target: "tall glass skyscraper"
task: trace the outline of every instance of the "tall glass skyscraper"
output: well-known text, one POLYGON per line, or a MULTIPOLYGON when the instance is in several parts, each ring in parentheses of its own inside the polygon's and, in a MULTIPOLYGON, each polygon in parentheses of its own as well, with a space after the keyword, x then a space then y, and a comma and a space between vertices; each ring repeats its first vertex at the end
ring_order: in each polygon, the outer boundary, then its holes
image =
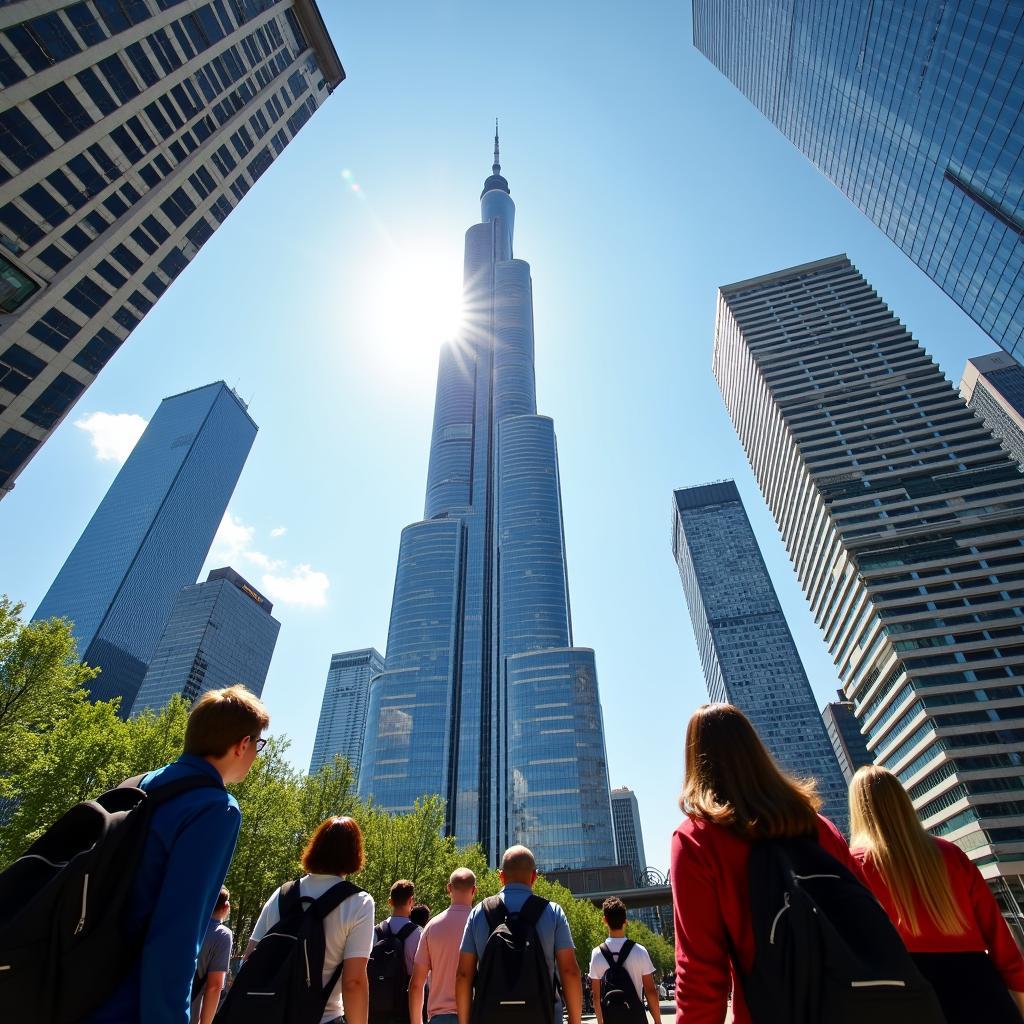
POLYGON ((965 849, 1006 904, 1017 910, 1024 867, 1024 478, 1018 465, 966 405, 940 370, 845 256, 837 256, 723 287, 719 293, 713 367, 723 398, 838 670, 845 696, 852 702, 874 760, 899 775, 925 827, 965 849))
POLYGON ((823 812, 845 832, 847 819, 847 789, 793 638, 735 483, 730 480, 675 490, 673 552, 677 563, 711 700, 732 703, 746 714, 780 766, 800 777, 814 777, 824 804, 823 812))
POLYGON ((360 769, 365 731, 366 716, 371 682, 384 669, 384 660, 375 648, 332 654, 309 770, 312 775, 339 755, 345 757, 357 778, 360 769))
POLYGON ((498 161, 496 135, 494 165, 481 194, 482 220, 467 231, 464 267, 465 324, 457 339, 443 348, 440 358, 424 520, 406 528, 401 540, 384 671, 371 689, 359 790, 390 810, 406 810, 424 793, 442 794, 448 802, 448 830, 462 843, 481 843, 494 861, 511 841, 528 844, 545 870, 610 865, 615 862, 604 736, 593 651, 573 646, 555 435, 552 420, 536 414, 532 288, 529 264, 513 257, 514 204, 498 161))
POLYGON ((196 580, 258 430, 239 397, 222 381, 164 399, 109 489, 35 613, 35 619, 63 616, 72 620, 80 657, 103 671, 89 686, 93 699, 121 698, 121 714, 127 718, 180 590, 196 580))
POLYGON ((854 774, 860 767, 872 764, 873 759, 867 745, 865 736, 861 733, 853 702, 844 700, 842 691, 838 691, 839 700, 828 703, 822 711, 822 719, 834 750, 846 783, 850 783, 854 774))
POLYGON ((178 694, 193 703, 202 693, 240 683, 256 695, 261 697, 281 625, 272 615, 273 604, 232 568, 227 567, 211 571, 206 581, 183 588, 179 593, 131 710, 133 716, 148 710, 159 712, 178 694))
POLYGON ((1005 350, 1024 362, 1024 74, 1024 5, 990 0, 921 0, 915 3, 878 3, 873 0, 851 0, 826 6, 806 0, 693 0, 693 44, 862 211, 1005 350))
POLYGON ((345 76, 315 0, 93 0, 89 2, 0 2, 0 380, 0 499, 13 487, 16 477, 132 331, 345 76))
POLYGON ((1003 352, 968 359, 960 384, 960 393, 969 406, 1002 443, 1004 448, 1024 467, 1024 367, 1003 352))

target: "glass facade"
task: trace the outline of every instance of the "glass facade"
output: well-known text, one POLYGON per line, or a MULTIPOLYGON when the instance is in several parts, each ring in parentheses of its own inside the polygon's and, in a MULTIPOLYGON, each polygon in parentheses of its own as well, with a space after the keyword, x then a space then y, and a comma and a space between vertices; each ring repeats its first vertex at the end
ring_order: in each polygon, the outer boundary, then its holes
POLYGON ((382 672, 384 665, 383 657, 374 648, 335 653, 331 659, 309 770, 312 775, 339 755, 345 758, 358 778, 361 763, 367 708, 371 679, 382 672))
POLYGON ((142 319, 345 75, 314 0, 215 0, 183 4, 165 0, 96 3, 0 4, 0 82, 5 96, 0 113, 0 465, 0 498, 12 488, 20 471, 142 319))
POLYGON ((179 593, 131 710, 133 716, 148 710, 160 712, 174 695, 181 695, 192 703, 205 692, 240 683, 261 697, 281 624, 271 615, 273 605, 249 583, 231 568, 211 571, 206 582, 184 587, 179 593))
POLYGON ((128 715, 180 590, 196 580, 258 430, 240 399, 226 384, 220 382, 164 399, 37 609, 35 619, 63 616, 72 620, 80 656, 104 671, 90 686, 94 699, 121 698, 121 715, 128 715))
POLYGON ((515 208, 496 160, 481 196, 482 221, 467 230, 464 265, 465 327, 440 355, 424 521, 407 528, 402 537, 384 670, 371 685, 359 791, 391 810, 405 810, 426 793, 446 796, 449 831, 462 843, 481 843, 495 862, 509 843, 527 842, 545 869, 601 866, 615 863, 603 730, 592 650, 573 648, 555 437, 552 421, 536 411, 532 290, 529 264, 512 256, 515 208), (557 727, 548 724, 554 705, 563 709, 557 727), (548 776, 562 775, 557 787, 548 776))
POLYGON ((711 700, 732 703, 745 713, 780 766, 797 776, 815 778, 824 803, 823 812, 845 832, 847 819, 846 787, 802 663, 734 481, 726 481, 676 490, 674 497, 674 555, 678 565, 711 700))
POLYGON ((1020 465, 1024 466, 1024 367, 1003 352, 969 359, 960 386, 962 397, 1020 465))
POLYGON ((846 257, 837 256, 720 288, 713 365, 723 398, 784 541, 874 760, 899 775, 925 827, 965 849, 1007 906, 1024 873, 1024 477, 1014 461, 846 257))
POLYGON ((822 712, 822 718, 845 780, 848 785, 858 768, 874 762, 855 715, 854 703, 840 699, 826 705, 822 712))
POLYGON ((929 0, 908 5, 855 0, 825 8, 808 0, 782 4, 768 0, 693 0, 693 44, 841 190, 1009 354, 1024 360, 1024 85, 1024 6, 993 0, 929 0))
MULTIPOLYGON (((635 793, 626 786, 611 789, 613 824, 618 861, 631 867, 635 884, 639 885, 647 868, 638 803, 635 793)), ((662 929, 657 907, 645 907, 628 911, 629 916, 638 920, 657 933, 662 929)))

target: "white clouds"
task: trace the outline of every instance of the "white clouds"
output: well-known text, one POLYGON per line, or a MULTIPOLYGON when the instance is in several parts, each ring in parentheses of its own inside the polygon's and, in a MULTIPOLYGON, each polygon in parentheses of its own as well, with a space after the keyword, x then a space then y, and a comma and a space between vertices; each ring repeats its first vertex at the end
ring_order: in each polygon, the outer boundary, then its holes
POLYGON ((263 575, 261 580, 262 588, 274 601, 286 604, 313 608, 326 606, 326 594, 330 584, 327 575, 321 571, 313 570, 309 564, 300 564, 295 566, 287 576, 263 575))
POLYGON ((97 458, 103 461, 114 461, 122 464, 128 457, 147 425, 147 421, 137 414, 95 412, 74 421, 74 425, 88 434, 97 458))
POLYGON ((283 536, 287 531, 286 527, 281 526, 275 528, 270 531, 270 536, 273 538, 277 538, 283 536))
MULTIPOLYGON (((296 564, 293 568, 287 560, 272 558, 255 547, 256 529, 228 510, 223 518, 211 547, 209 562, 218 566, 229 564, 244 575, 248 566, 256 567, 265 573, 261 578, 261 589, 277 603, 309 608, 324 607, 330 582, 326 573, 314 569, 307 563, 296 564)), ((270 531, 270 537, 281 537, 287 529, 280 527, 270 531)))

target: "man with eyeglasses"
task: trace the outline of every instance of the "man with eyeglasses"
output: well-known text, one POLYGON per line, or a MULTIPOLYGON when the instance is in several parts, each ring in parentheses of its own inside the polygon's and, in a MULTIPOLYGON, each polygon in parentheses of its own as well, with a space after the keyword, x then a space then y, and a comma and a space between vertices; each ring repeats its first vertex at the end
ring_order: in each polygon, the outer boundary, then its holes
POLYGON ((122 923, 128 935, 140 935, 140 952, 110 1000, 85 1019, 85 1024, 188 1024, 197 957, 233 855, 241 823, 240 806, 224 787, 245 778, 266 741, 259 735, 269 726, 269 714, 258 698, 241 685, 205 693, 192 708, 186 729, 183 754, 175 761, 144 776, 139 784, 147 793, 184 778, 197 779, 197 785, 157 806, 153 812, 141 859, 133 882, 131 906, 122 923))

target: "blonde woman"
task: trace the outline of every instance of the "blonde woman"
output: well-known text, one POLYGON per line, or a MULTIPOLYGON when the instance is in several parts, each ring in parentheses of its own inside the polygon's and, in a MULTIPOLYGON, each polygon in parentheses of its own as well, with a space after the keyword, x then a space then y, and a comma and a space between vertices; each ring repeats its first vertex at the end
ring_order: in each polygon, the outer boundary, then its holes
POLYGON ((896 777, 880 766, 867 766, 857 771, 849 789, 852 852, 863 881, 886 910, 917 965, 935 989, 949 1024, 1019 1024, 1024 1010, 1024 961, 979 870, 958 846, 928 834, 919 823, 909 797, 896 777))

